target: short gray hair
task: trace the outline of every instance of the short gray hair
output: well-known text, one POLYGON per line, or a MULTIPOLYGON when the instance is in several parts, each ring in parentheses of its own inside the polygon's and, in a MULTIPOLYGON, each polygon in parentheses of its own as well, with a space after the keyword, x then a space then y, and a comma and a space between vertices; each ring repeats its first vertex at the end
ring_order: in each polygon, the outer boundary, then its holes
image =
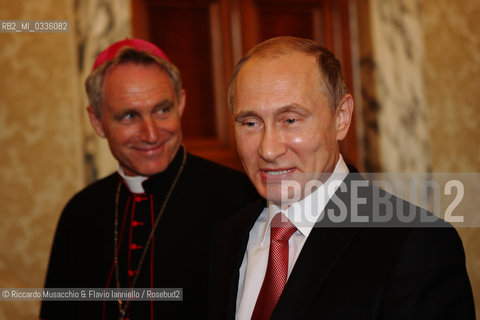
POLYGON ((344 95, 348 93, 341 67, 339 60, 335 57, 333 53, 316 41, 308 39, 289 36, 282 36, 269 39, 257 45, 247 52, 236 65, 231 76, 228 89, 228 104, 231 112, 233 113, 233 97, 235 88, 235 81, 238 74, 243 65, 251 58, 264 58, 280 56, 290 53, 293 51, 301 52, 316 57, 320 73, 323 77, 324 89, 333 113, 339 105, 344 95))

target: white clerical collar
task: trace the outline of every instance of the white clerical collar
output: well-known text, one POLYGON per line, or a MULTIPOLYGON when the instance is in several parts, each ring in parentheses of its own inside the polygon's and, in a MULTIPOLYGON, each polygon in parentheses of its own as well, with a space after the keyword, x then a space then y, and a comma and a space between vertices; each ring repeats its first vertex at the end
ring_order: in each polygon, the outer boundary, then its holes
POLYGON ((288 208, 281 208, 277 205, 269 201, 268 206, 268 217, 263 234, 262 243, 263 244, 269 233, 271 222, 276 213, 281 212, 285 214, 289 219, 306 238, 309 234, 322 213, 325 207, 341 183, 349 173, 349 170, 340 153, 340 155, 334 170, 330 177, 314 191, 299 201, 291 204, 288 208))
POLYGON ((127 176, 121 166, 118 167, 118 172, 123 179, 131 193, 140 194, 145 193, 142 183, 146 180, 148 179, 148 177, 142 176, 127 176))

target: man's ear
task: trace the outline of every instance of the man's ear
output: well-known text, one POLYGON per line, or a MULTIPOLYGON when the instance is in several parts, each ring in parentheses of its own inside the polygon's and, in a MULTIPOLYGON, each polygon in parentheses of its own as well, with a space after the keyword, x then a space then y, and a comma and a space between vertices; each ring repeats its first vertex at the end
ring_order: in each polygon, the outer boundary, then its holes
POLYGON ((354 103, 353 98, 350 93, 343 96, 343 97, 336 111, 336 130, 337 134, 336 135, 337 141, 343 140, 347 134, 352 120, 353 115, 354 103))
POLYGON ((97 134, 98 135, 103 138, 105 138, 105 134, 102 123, 101 122, 94 110, 91 106, 89 106, 87 107, 87 111, 89 118, 90 122, 93 128, 97 134))
POLYGON ((178 104, 179 116, 181 117, 185 108, 186 100, 186 92, 183 88, 180 93, 180 100, 179 98, 178 104))

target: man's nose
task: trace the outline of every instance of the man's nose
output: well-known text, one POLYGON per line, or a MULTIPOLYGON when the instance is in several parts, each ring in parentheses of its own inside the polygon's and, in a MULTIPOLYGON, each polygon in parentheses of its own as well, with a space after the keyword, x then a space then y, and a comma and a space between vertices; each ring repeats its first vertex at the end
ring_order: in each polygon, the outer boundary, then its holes
POLYGON ((155 121, 151 118, 144 118, 142 122, 140 130, 140 138, 143 142, 152 143, 156 143, 158 140, 158 136, 159 138, 157 127, 155 121))
POLYGON ((287 148, 286 147, 283 135, 279 131, 279 130, 273 127, 269 128, 265 127, 259 149, 259 155, 266 161, 271 162, 276 160, 277 158, 286 153, 287 148))

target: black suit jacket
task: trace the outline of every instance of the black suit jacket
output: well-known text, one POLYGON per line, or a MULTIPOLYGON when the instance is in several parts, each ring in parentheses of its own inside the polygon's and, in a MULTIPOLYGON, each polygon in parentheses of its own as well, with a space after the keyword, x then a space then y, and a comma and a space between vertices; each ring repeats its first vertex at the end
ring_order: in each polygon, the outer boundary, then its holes
MULTIPOLYGON (((393 210, 392 219, 382 225, 351 223, 352 214, 371 218, 377 204, 373 198, 375 188, 365 186, 357 196, 368 200, 366 204, 356 206, 356 199, 352 199, 351 181, 362 181, 359 177, 351 174, 345 181, 345 188, 339 188, 324 210, 324 219, 316 224, 306 241, 270 319, 475 319, 475 314, 472 293, 465 265, 465 258, 461 241, 456 232, 450 225, 442 221, 424 223, 422 219, 432 218, 430 214, 402 200, 392 196, 390 200, 393 210), (328 217, 337 217, 344 211, 347 207, 348 215, 342 223, 333 223, 328 217), (407 223, 402 222, 409 213, 413 219, 407 223)), ((235 317, 239 272, 247 245, 249 232, 266 204, 264 200, 255 202, 221 225, 215 237, 210 290, 210 318, 215 319, 231 319, 235 317)), ((381 214, 385 214, 385 206, 378 208, 381 214)))

